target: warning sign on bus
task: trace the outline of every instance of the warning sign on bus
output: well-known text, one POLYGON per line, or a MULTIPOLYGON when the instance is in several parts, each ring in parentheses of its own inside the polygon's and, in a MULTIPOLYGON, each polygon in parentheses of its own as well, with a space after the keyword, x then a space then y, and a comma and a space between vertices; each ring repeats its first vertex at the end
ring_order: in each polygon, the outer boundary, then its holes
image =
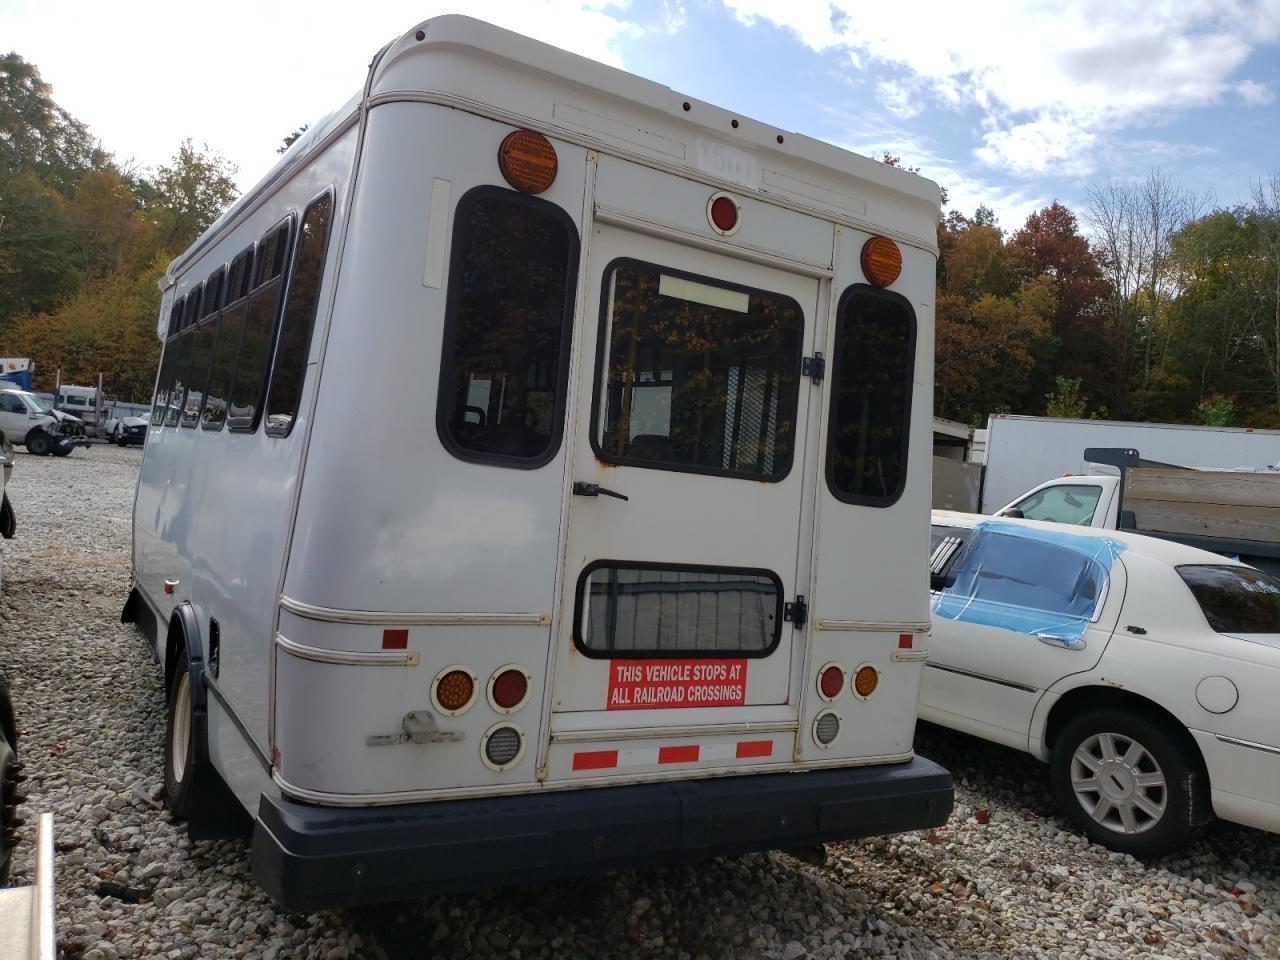
POLYGON ((693 660, 611 660, 607 709, 647 709, 732 706, 745 704, 746 659, 693 660))

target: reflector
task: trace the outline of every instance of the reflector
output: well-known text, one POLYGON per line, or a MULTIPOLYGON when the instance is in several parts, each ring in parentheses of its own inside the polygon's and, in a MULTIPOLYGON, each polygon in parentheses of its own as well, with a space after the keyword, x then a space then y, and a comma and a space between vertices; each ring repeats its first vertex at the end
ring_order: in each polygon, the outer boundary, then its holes
POLYGON ((712 194, 708 202, 707 214, 709 222, 717 232, 723 235, 732 235, 739 227, 740 208, 736 200, 728 194, 722 193, 712 194))
POLYGON ((862 270, 868 281, 878 287, 887 287, 897 279, 901 272, 902 256, 898 245, 891 239, 881 236, 876 236, 869 239, 863 246, 860 259, 862 270))
POLYGON ((854 678, 853 687, 854 692, 858 697, 866 699, 874 692, 878 684, 878 671, 868 663, 858 668, 854 678))
POLYGON ((448 669, 437 677, 433 691, 433 696, 437 705, 442 711, 453 714, 463 711, 471 704, 475 693, 475 682, 473 676, 464 669, 456 667, 448 669))
POLYGON ((554 147, 546 137, 539 133, 527 130, 518 130, 507 135, 500 146, 498 157, 500 171, 511 186, 524 193, 539 194, 548 189, 555 181, 558 170, 558 160, 554 147))

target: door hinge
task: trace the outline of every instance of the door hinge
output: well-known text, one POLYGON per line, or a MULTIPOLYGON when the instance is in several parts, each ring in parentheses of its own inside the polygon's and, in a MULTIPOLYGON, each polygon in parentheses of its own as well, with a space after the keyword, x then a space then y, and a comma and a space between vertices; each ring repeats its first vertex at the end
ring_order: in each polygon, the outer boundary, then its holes
POLYGON ((825 375, 825 358, 822 352, 815 352, 814 356, 810 357, 804 357, 802 360, 802 375, 810 377, 814 384, 821 383, 825 375))
POLYGON ((792 622, 796 629, 803 628, 807 620, 808 607, 804 595, 797 595, 795 601, 784 603, 784 621, 792 622))

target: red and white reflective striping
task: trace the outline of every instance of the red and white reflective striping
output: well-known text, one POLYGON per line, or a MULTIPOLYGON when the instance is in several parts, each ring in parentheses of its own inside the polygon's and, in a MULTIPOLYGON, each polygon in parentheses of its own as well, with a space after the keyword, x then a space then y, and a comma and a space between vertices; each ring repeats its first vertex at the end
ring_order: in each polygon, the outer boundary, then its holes
POLYGON ((750 759, 771 757, 773 752, 773 740, 755 740, 724 744, 660 746, 578 752, 574 754, 572 767, 574 771, 690 763, 736 759, 750 759))

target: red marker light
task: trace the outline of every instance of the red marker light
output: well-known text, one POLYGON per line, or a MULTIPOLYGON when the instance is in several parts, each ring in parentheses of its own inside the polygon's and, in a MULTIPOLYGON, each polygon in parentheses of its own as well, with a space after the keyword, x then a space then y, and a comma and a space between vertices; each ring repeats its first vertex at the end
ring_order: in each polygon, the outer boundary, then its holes
POLYGON ((387 629, 383 631, 382 642, 382 648, 390 650, 400 650, 407 649, 408 633, 408 629, 387 629))
POLYGON ((737 202, 729 194, 719 193, 713 195, 708 202, 707 215, 712 227, 719 233, 723 235, 730 235, 738 229, 740 217, 740 208, 737 202))
POLYGON ((898 649, 912 649, 913 645, 913 638, 911 634, 904 633, 899 635, 898 642, 898 649))
POLYGON ((830 700, 838 696, 844 686, 844 671, 837 665, 832 665, 825 668, 821 673, 819 680, 819 689, 824 698, 830 700))

